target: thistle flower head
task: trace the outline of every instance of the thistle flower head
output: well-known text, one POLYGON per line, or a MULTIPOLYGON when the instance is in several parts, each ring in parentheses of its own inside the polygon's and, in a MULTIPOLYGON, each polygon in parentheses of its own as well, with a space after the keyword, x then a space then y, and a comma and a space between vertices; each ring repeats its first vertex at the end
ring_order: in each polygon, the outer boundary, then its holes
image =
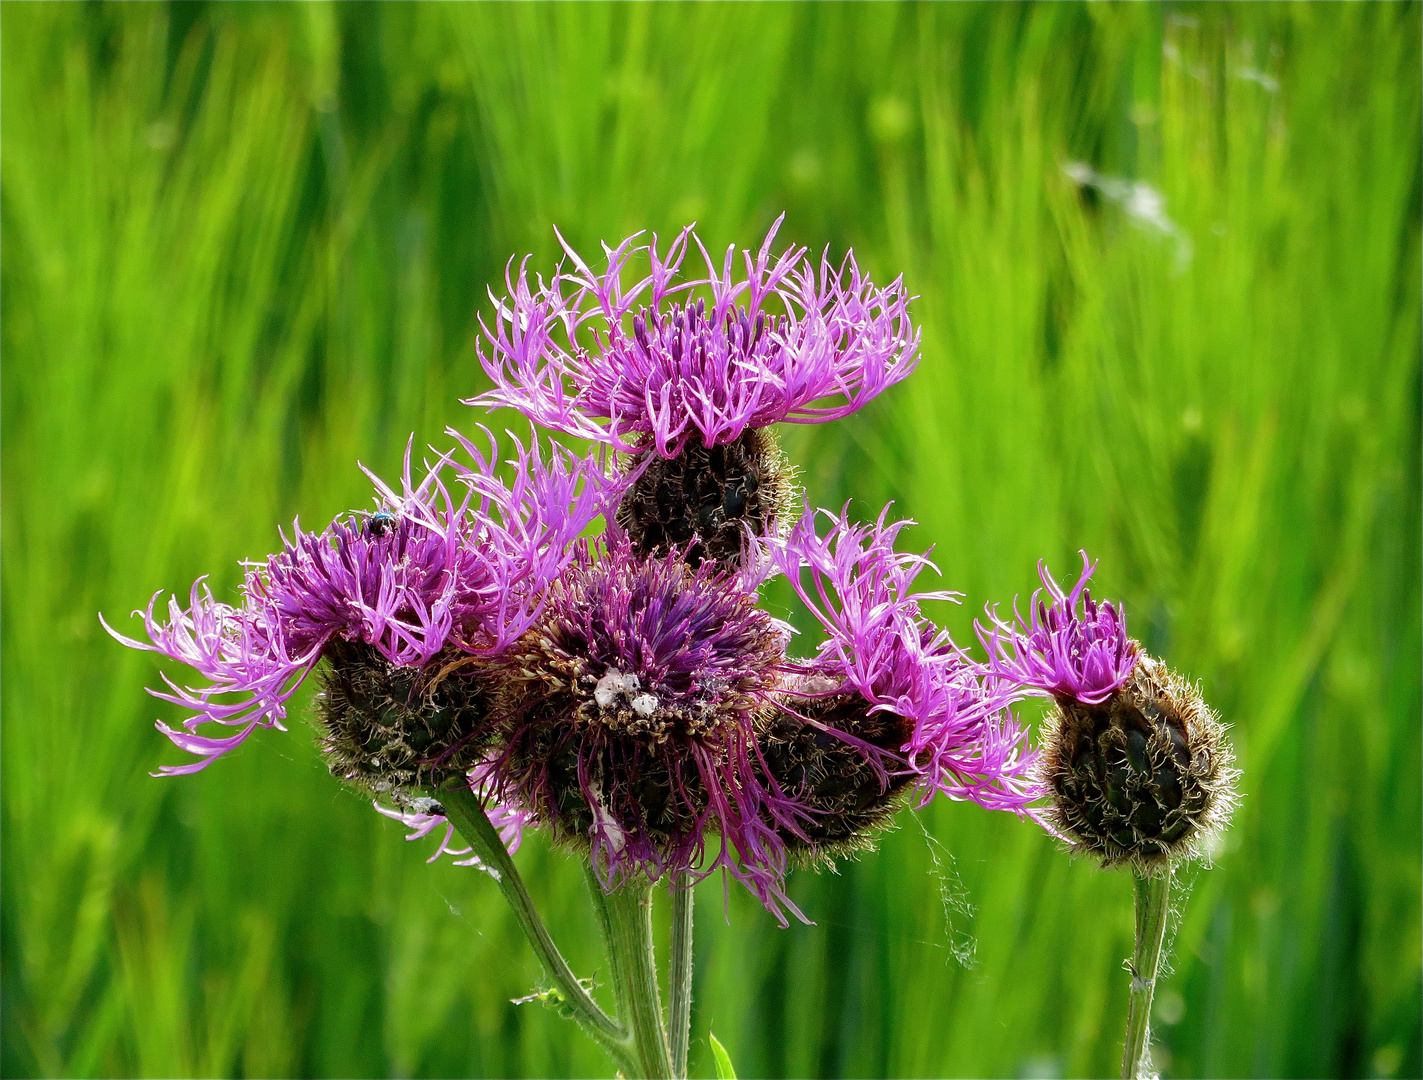
POLYGON ((507 298, 496 299, 492 324, 480 320, 485 335, 478 354, 495 387, 467 404, 516 407, 536 423, 632 453, 650 448, 664 458, 675 458, 692 439, 708 448, 736 441, 744 432, 782 421, 812 424, 848 415, 912 371, 920 337, 908 318, 908 296, 900 279, 881 289, 864 276, 850 253, 837 268, 824 253, 817 268, 799 247, 771 255, 779 218, 755 254, 730 247, 719 265, 688 226, 662 251, 634 235, 607 252, 607 268, 598 273, 559 235, 570 268, 559 268, 548 283, 528 281, 527 261, 506 273, 507 298), (675 281, 692 242, 705 263, 705 276, 675 281), (625 288, 621 280, 630 263, 645 255, 651 272, 625 288))
POLYGON ((787 902, 781 887, 786 855, 773 826, 793 824, 797 808, 761 778, 754 728, 756 715, 767 707, 784 657, 785 631, 756 604, 749 578, 717 572, 707 563, 694 571, 675 555, 647 560, 636 557, 624 538, 614 532, 605 543, 585 546, 567 572, 551 587, 540 622, 507 654, 496 707, 503 726, 500 754, 492 760, 500 799, 528 808, 564 842, 588 846, 592 865, 608 889, 639 872, 654 880, 667 872, 686 871, 701 876, 721 867, 746 884, 774 911, 787 902), (721 837, 719 853, 708 858, 707 834, 721 837))
MULTIPOLYGON (((832 735, 859 751, 859 776, 851 778, 851 759, 838 749, 817 767, 838 776, 851 801, 809 800, 823 815, 811 826, 834 839, 834 830, 848 831, 845 824, 831 826, 824 815, 845 814, 851 835, 873 819, 913 780, 925 801, 937 791, 987 807, 1021 812, 1038 794, 1030 778, 1035 761, 1024 732, 1009 712, 1015 689, 971 663, 946 632, 933 628, 920 608, 927 599, 956 599, 953 593, 914 591, 915 579, 930 564, 925 556, 898 552, 894 544, 908 521, 886 524, 888 506, 874 525, 852 525, 844 510, 823 537, 816 532, 817 515, 808 511, 783 541, 769 544, 769 556, 827 632, 815 657, 804 666, 802 684, 790 686, 788 715, 819 733, 832 735), (879 803, 871 798, 870 778, 879 781, 879 803)), ((768 737, 786 742, 786 720, 768 737)), ((805 731, 796 731, 796 738, 806 743, 805 731)))
POLYGON ((192 711, 179 729, 157 725, 174 743, 202 760, 160 769, 165 774, 196 772, 243 742, 258 727, 283 727, 288 700, 324 656, 350 675, 333 735, 340 743, 365 742, 364 721, 394 700, 418 711, 417 697, 429 689, 429 678, 410 674, 465 654, 488 655, 509 644, 534 620, 546 584, 568 562, 571 539, 621 491, 590 461, 579 462, 556 448, 546 462, 535 445, 516 444, 515 481, 507 486, 495 476, 496 453, 481 454, 469 443, 474 463, 459 468, 462 498, 452 495, 442 476, 451 456, 442 456, 418 485, 412 483, 409 447, 399 492, 374 479, 378 511, 340 516, 321 532, 305 532, 297 522, 280 551, 262 563, 248 563, 237 606, 217 601, 202 579, 193 585, 187 608, 171 597, 165 623, 155 613, 159 593, 143 613, 146 643, 109 631, 119 642, 188 664, 208 685, 185 687, 164 676, 167 690, 152 693, 192 711), (198 727, 208 721, 240 729, 230 736, 202 735, 198 727), (404 679, 409 690, 392 689, 390 678, 404 679))
POLYGON ((1040 578, 1051 602, 1042 598, 1042 589, 1034 593, 1030 606, 1031 622, 1025 623, 1015 608, 1013 623, 1000 618, 995 608, 986 611, 990 625, 975 624, 979 637, 990 655, 989 670, 1003 679, 1028 689, 1091 704, 1104 702, 1129 679, 1138 655, 1138 646, 1127 637, 1125 616, 1120 604, 1094 602, 1086 586, 1096 566, 1083 551, 1083 573, 1070 593, 1063 593, 1043 562, 1039 564, 1040 578))

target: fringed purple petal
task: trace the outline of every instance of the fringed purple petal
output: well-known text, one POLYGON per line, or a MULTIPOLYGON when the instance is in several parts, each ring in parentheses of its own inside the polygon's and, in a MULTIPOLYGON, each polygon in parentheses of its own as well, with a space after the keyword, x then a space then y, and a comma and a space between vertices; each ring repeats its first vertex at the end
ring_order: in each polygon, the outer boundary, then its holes
POLYGON ((636 235, 607 253, 607 270, 598 274, 559 236, 572 269, 559 268, 548 283, 529 284, 526 259, 515 276, 506 271, 507 298, 496 299, 493 325, 483 322, 479 356, 495 387, 467 404, 518 408, 535 423, 630 452, 651 443, 663 457, 675 457, 692 437, 709 446, 733 442, 747 430, 779 422, 818 423, 851 414, 913 370, 920 337, 908 318, 909 297, 900 278, 879 289, 860 270, 851 252, 837 268, 824 253, 817 270, 802 248, 788 248, 774 259, 770 251, 782 219, 776 220, 757 253, 741 252, 745 277, 736 279, 737 249, 731 246, 719 266, 688 226, 659 254, 655 233, 648 244, 635 245, 636 235), (691 238, 697 245, 707 274, 673 285, 691 238), (624 289, 622 276, 633 257, 647 257, 651 273, 624 289))
POLYGON ((534 435, 526 445, 511 434, 516 454, 506 462, 514 467, 510 482, 498 475, 498 443, 487 429, 481 428, 489 444, 487 451, 454 429, 447 430, 471 458, 471 466, 456 465, 462 482, 479 501, 474 514, 476 528, 468 545, 489 582, 480 613, 481 651, 501 651, 523 634, 540 615, 548 586, 568 567, 578 538, 595 519, 610 512, 638 474, 615 475, 599 454, 581 458, 554 442, 544 451, 534 435))
POLYGON ((196 773, 246 740, 257 727, 282 727, 288 701, 318 657, 315 649, 293 657, 288 649, 280 625, 269 608, 235 608, 216 601, 202 577, 192 585, 187 609, 170 596, 166 624, 154 616, 159 594, 155 594, 142 614, 147 643, 118 634, 100 615, 102 626, 118 641, 133 648, 160 653, 189 665, 212 685, 200 687, 184 687, 165 677, 169 691, 149 690, 154 696, 192 711, 178 730, 160 722, 156 726, 181 749, 200 756, 203 760, 186 765, 161 767, 160 775, 196 773), (197 734, 198 725, 208 722, 243 729, 232 736, 210 737, 197 734))
POLYGON ((1083 551, 1083 572, 1070 593, 1064 594, 1042 561, 1038 571, 1051 603, 1042 600, 1042 589, 1034 593, 1030 606, 1031 622, 1025 623, 1015 607, 1013 623, 1000 618, 996 608, 987 608, 988 626, 975 622, 976 630, 989 655, 989 670, 996 676, 1037 693, 1068 697, 1090 705, 1104 702, 1128 680, 1137 660, 1137 645, 1127 636, 1125 614, 1119 603, 1094 601, 1086 587, 1096 566, 1083 551))
POLYGON ((459 436, 473 463, 455 466, 464 495, 456 500, 442 478, 453 457, 442 455, 417 485, 413 480, 409 443, 398 487, 373 476, 379 508, 375 513, 343 515, 321 532, 304 532, 297 521, 282 550, 262 563, 247 563, 239 607, 216 602, 202 578, 193 585, 187 609, 171 597, 166 624, 155 617, 156 594, 143 617, 148 642, 132 640, 105 626, 122 644, 159 653, 191 667, 212 685, 196 688, 180 686, 164 676, 169 690, 150 692, 192 712, 179 733, 159 724, 176 744, 205 760, 162 772, 193 772, 240 744, 257 727, 281 727, 288 700, 334 638, 367 643, 394 666, 424 667, 451 646, 471 651, 497 651, 516 639, 536 618, 547 586, 567 564, 574 539, 619 496, 631 477, 605 478, 598 458, 579 459, 557 446, 545 455, 535 440, 526 447, 516 439, 511 480, 500 479, 498 445, 491 439, 487 454, 459 436), (244 728, 238 736, 206 737, 195 731, 205 721, 244 728))
POLYGON ((988 676, 962 652, 945 631, 934 628, 920 611, 925 599, 957 600, 956 593, 913 591, 914 580, 929 563, 927 556, 897 552, 894 545, 907 520, 886 525, 887 507, 874 525, 852 525, 845 509, 839 517, 821 510, 833 523, 824 537, 815 532, 816 512, 808 511, 784 539, 769 543, 769 555, 828 634, 804 673, 856 691, 874 710, 887 710, 912 722, 910 737, 900 749, 904 765, 916 772, 925 801, 936 791, 990 808, 1020 811, 1040 795, 1030 778, 1036 756, 1009 707, 1019 696, 1011 683, 988 676))

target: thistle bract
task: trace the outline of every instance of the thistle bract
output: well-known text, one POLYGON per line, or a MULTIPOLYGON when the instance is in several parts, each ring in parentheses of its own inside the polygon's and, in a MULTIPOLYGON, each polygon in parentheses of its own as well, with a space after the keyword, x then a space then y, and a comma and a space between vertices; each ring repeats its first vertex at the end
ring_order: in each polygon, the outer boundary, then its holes
POLYGON ((677 548, 694 568, 706 558, 725 570, 741 564, 749 538, 774 535, 791 501, 793 487, 785 460, 769 430, 750 430, 733 442, 708 448, 694 441, 671 460, 645 453, 637 466, 642 471, 620 503, 616 518, 638 555, 660 557, 677 548))
POLYGON ((874 711, 859 694, 840 691, 835 680, 810 676, 792 679, 775 712, 766 717, 759 739, 766 770, 780 788, 811 811, 810 817, 784 836, 793 858, 802 865, 833 864, 834 858, 870 847, 876 834, 888 828, 895 812, 902 807, 917 776, 899 758, 899 750, 909 737, 910 721, 890 711, 874 711))
POLYGON ((1082 852, 1098 856, 1106 866, 1129 862, 1142 872, 1205 853, 1210 838, 1224 827, 1236 800, 1234 785, 1238 775, 1223 727, 1194 686, 1153 658, 1140 654, 1127 683, 1102 703, 1059 697, 1044 734, 1043 778, 1053 797, 1048 819, 1082 852))

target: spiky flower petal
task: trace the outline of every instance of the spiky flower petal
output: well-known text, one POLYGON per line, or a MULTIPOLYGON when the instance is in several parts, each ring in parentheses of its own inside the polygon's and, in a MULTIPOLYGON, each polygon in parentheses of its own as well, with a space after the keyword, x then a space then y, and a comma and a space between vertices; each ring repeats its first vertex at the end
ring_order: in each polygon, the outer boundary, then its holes
POLYGON ((607 252, 607 269, 597 272, 559 235, 570 269, 559 268, 547 284, 530 285, 526 262, 506 273, 507 298, 496 299, 492 325, 480 320, 485 335, 478 354, 495 387, 468 404, 516 407, 535 423, 633 453, 651 447, 664 458, 676 457, 693 438, 708 448, 736 441, 746 431, 779 422, 815 423, 849 415, 912 371, 920 337, 908 318, 909 297, 900 279, 880 289, 861 272, 851 253, 835 268, 825 252, 817 270, 800 247, 772 256, 772 245, 782 219, 777 220, 756 253, 740 252, 746 276, 736 280, 737 249, 731 246, 719 266, 688 226, 663 252, 633 236, 607 252), (705 276, 674 283, 692 241, 705 263, 705 276), (648 275, 625 288, 621 280, 630 263, 644 255, 651 266, 648 275))
POLYGON ((1038 572, 1051 602, 1042 599, 1042 589, 1034 593, 1030 606, 1031 623, 1025 623, 1015 609, 1013 623, 1000 618, 995 608, 987 611, 989 625, 975 624, 979 637, 990 655, 990 670, 999 677, 1029 689, 1094 705, 1105 701, 1128 680, 1138 657, 1138 646, 1127 637, 1125 615, 1119 603, 1093 601, 1087 585, 1096 566, 1083 551, 1083 572, 1070 593, 1064 593, 1041 561, 1038 572))
MULTIPOLYGON (((155 616, 156 594, 143 614, 146 642, 108 631, 125 645, 158 653, 191 666, 209 685, 184 687, 163 676, 169 688, 154 695, 193 711, 178 729, 157 725, 174 743, 202 760, 159 770, 166 774, 196 772, 242 743, 258 727, 283 727, 288 701, 335 641, 350 646, 340 658, 359 660, 371 672, 426 668, 452 653, 490 654, 507 645, 533 621, 548 583, 568 563, 571 539, 621 494, 621 482, 607 481, 596 461, 579 461, 555 448, 546 461, 535 443, 527 449, 516 442, 515 481, 507 486, 496 476, 497 451, 484 454, 466 442, 474 462, 458 470, 464 496, 456 501, 441 478, 451 456, 442 456, 417 486, 412 482, 409 447, 398 493, 375 478, 378 511, 340 516, 321 532, 309 533, 297 523, 282 549, 263 563, 248 564, 238 606, 217 601, 201 579, 192 587, 188 608, 170 598, 166 623, 155 616), (200 735, 199 725, 210 722, 241 729, 231 736, 200 735)), ((369 678, 360 677, 360 696, 368 697, 369 678)))
MULTIPOLYGON (((915 579, 930 564, 925 556, 901 553, 894 546, 907 521, 887 524, 888 506, 874 525, 852 525, 845 511, 838 518, 821 510, 833 523, 824 537, 815 532, 816 514, 808 511, 785 539, 769 545, 770 557, 827 632, 816 656, 803 668, 807 681, 790 695, 792 715, 860 750, 865 777, 878 776, 883 800, 891 800, 903 786, 898 778, 912 776, 925 800, 937 792, 992 808, 1021 812, 1039 794, 1031 779, 1035 757, 1008 707, 1018 696, 1013 686, 986 673, 964 655, 945 631, 935 629, 922 613, 921 604, 928 599, 957 599, 953 593, 914 591, 915 579), (821 699, 818 718, 793 705, 797 693, 808 706, 821 699), (813 682, 828 689, 813 695, 804 688, 813 682)), ((866 785, 844 781, 854 792, 855 805, 842 805, 841 812, 861 816, 873 809, 865 800, 866 785)))

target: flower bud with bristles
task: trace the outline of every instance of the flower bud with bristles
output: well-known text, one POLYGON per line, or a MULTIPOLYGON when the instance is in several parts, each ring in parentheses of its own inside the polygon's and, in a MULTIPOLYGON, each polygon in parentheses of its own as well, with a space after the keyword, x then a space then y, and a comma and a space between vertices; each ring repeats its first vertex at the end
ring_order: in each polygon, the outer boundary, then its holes
POLYGON ((482 672, 485 661, 451 648, 426 667, 394 666, 375 649, 363 643, 336 640, 326 647, 314 711, 319 727, 319 747, 333 775, 349 785, 404 805, 415 793, 461 780, 478 762, 489 738, 488 699, 482 672))
POLYGON ((1222 723, 1204 701, 1197 687, 1142 650, 1141 644, 1127 637, 1125 617, 1120 604, 1094 602, 1086 586, 1095 567, 1083 552, 1083 573, 1070 593, 1062 592, 1043 564, 1038 569, 1051 603, 1033 595, 1031 624, 1002 620, 990 609, 990 627, 979 626, 979 634, 990 654, 988 670, 995 677, 1014 681, 1026 692, 1050 697, 1055 702, 1043 732, 1039 778, 1052 800, 1046 818, 1078 852, 1099 857, 1105 866, 1129 864, 1143 875, 1208 852, 1211 841, 1224 827, 1237 800, 1235 785, 1238 775, 1222 723))
POLYGON ((675 457, 663 458, 650 447, 635 457, 628 471, 640 470, 636 481, 622 500, 616 519, 640 555, 659 558, 676 547, 694 569, 706 558, 724 569, 739 564, 749 531, 755 537, 773 536, 792 505, 794 488, 789 467, 769 429, 750 429, 733 442, 709 447, 697 440, 689 441, 675 457))
POLYGON ((836 859, 873 848, 876 835, 891 827, 894 815, 905 803, 916 776, 897 755, 912 733, 912 722, 890 711, 876 711, 855 692, 837 692, 815 685, 829 679, 798 679, 778 710, 770 715, 758 737, 766 769, 780 789, 812 811, 809 819, 782 833, 793 862, 803 866, 833 866, 836 859))
POLYGON ((1106 866, 1129 863, 1142 872, 1207 853, 1211 839, 1223 829, 1236 802, 1233 757, 1222 726, 1195 686, 1157 660, 1141 654, 1126 684, 1100 704, 1059 696, 1044 733, 1041 776, 1052 796, 1049 821, 1071 840, 1076 850, 1098 856, 1106 866))

